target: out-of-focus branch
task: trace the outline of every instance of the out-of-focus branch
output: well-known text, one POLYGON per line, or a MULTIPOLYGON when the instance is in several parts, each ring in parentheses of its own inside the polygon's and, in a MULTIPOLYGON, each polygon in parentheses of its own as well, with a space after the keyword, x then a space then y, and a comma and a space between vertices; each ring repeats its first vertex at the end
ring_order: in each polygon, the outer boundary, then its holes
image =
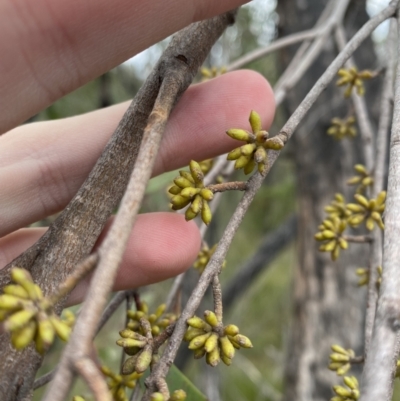
POLYGON ((261 273, 265 271, 279 254, 285 248, 296 238, 297 224, 297 219, 296 215, 292 215, 280 226, 275 230, 265 236, 257 250, 245 264, 238 269, 238 273, 226 285, 223 295, 223 303, 225 310, 229 310, 235 301, 241 298, 244 293, 261 273))
POLYGON ((326 22, 324 32, 316 38, 310 47, 299 61, 296 67, 291 74, 286 76, 286 78, 278 82, 274 89, 276 105, 278 105, 283 101, 286 96, 287 91, 291 89, 301 78, 321 52, 325 44, 326 40, 333 30, 343 19, 349 3, 349 0, 338 0, 335 5, 335 7, 326 22))
MULTIPOLYGON (((372 171, 374 160, 374 141, 373 143, 374 130, 369 115, 366 103, 365 98, 359 95, 353 90, 351 96, 357 118, 357 122, 360 128, 360 135, 362 140, 363 146, 364 165, 365 165, 368 171, 372 171)), ((335 37, 338 48, 342 50, 347 42, 344 27, 340 23, 335 30, 335 37)), ((352 57, 345 64, 346 68, 355 67, 355 63, 352 57)))
POLYGON ((241 68, 246 65, 273 52, 292 45, 305 40, 313 39, 324 33, 325 27, 315 28, 301 32, 300 32, 275 40, 264 48, 260 48, 248 53, 242 57, 236 60, 226 67, 227 72, 241 68))
MULTIPOLYGON (((175 357, 187 327, 186 321, 192 316, 198 307, 208 287, 216 274, 218 274, 234 236, 248 208, 262 184, 264 177, 257 173, 249 179, 248 188, 230 220, 214 253, 191 295, 180 317, 177 321, 175 329, 159 362, 154 368, 151 374, 146 381, 147 389, 143 400, 148 401, 152 392, 157 389, 157 382, 165 377, 175 357)), ((336 75, 338 70, 359 46, 381 22, 392 16, 396 10, 397 0, 377 15, 368 21, 354 36, 343 49, 316 83, 280 131, 278 135, 284 144, 288 141, 299 124, 322 92, 336 75)), ((267 175, 281 152, 268 150, 268 158, 267 175)))
MULTIPOLYGON (((396 361, 398 353, 398 344, 400 325, 400 295, 399 291, 400 285, 400 249, 399 245, 400 231, 400 97, 400 63, 398 63, 396 73, 394 107, 394 111, 391 136, 388 187, 385 214, 385 227, 382 280, 372 335, 362 376, 360 401, 391 400, 393 391, 394 371, 396 367, 396 361)), ((397 56, 400 51, 400 42, 397 35, 397 56)))
MULTIPOLYGON (((396 57, 397 24, 395 19, 391 19, 390 28, 387 44, 387 62, 383 85, 380 115, 378 130, 376 141, 376 153, 374 171, 374 183, 372 192, 372 196, 376 197, 380 191, 384 190, 384 179, 386 168, 386 158, 388 137, 388 133, 392 116, 393 86, 393 81, 396 57)), ((375 230, 373 233, 374 242, 372 246, 370 260, 370 280, 368 286, 368 297, 365 326, 365 349, 364 354, 367 354, 374 324, 378 294, 377 286, 373 284, 378 280, 377 266, 382 266, 382 234, 380 230, 375 230)))

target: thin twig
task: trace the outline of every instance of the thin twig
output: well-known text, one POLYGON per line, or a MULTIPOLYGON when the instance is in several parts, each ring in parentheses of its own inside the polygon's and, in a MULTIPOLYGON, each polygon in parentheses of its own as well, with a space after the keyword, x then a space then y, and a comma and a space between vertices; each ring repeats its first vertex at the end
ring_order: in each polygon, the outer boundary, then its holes
POLYGON ((342 238, 349 242, 356 243, 372 243, 373 241, 373 237, 368 235, 356 235, 358 236, 352 235, 343 235, 342 238))
POLYGON ((210 189, 213 193, 222 192, 233 190, 245 191, 247 187, 247 182, 240 181, 237 181, 233 182, 225 182, 218 184, 216 184, 208 185, 207 188, 210 189))
POLYGON ((155 68, 163 75, 160 89, 143 136, 138 156, 120 207, 107 236, 98 251, 100 259, 81 312, 65 350, 55 377, 45 396, 44 401, 61 401, 67 393, 72 379, 71 364, 87 355, 108 295, 112 288, 117 271, 123 256, 130 233, 138 212, 155 162, 163 131, 171 111, 177 100, 186 89, 192 81, 200 65, 204 60, 213 44, 227 26, 233 22, 235 11, 198 23, 193 24, 176 35, 155 68), (198 39, 202 35, 204 42, 202 46, 198 46, 198 39))
POLYGON ((347 9, 350 0, 338 0, 334 9, 331 15, 326 22, 325 28, 322 34, 316 38, 304 56, 297 65, 297 67, 289 77, 284 81, 275 86, 274 90, 275 94, 275 101, 278 106, 280 104, 286 96, 287 91, 293 87, 301 78, 321 52, 326 43, 326 39, 334 28, 343 18, 343 16, 347 9))
MULTIPOLYGON (((373 141, 374 131, 369 115, 365 99, 364 97, 359 95, 353 89, 351 96, 357 118, 357 122, 360 128, 360 134, 363 146, 363 153, 364 163, 368 171, 372 171, 374 160, 374 145, 373 141)), ((347 42, 344 27, 340 24, 336 28, 335 33, 335 37, 339 50, 343 49, 347 42)), ((345 64, 346 68, 355 67, 355 62, 351 56, 345 64)))
POLYGON ((99 370, 95 363, 87 357, 76 360, 74 364, 76 371, 81 375, 88 385, 92 392, 94 396, 96 401, 112 401, 112 397, 105 380, 102 374, 99 370))
MULTIPOLYGON (((180 317, 176 323, 176 327, 166 347, 165 352, 149 377, 146 381, 147 389, 142 399, 144 401, 148 401, 151 393, 155 391, 157 380, 164 378, 173 362, 187 327, 186 322, 194 313, 198 307, 211 281, 221 267, 234 236, 248 208, 262 184, 264 177, 257 173, 250 178, 248 188, 233 214, 215 251, 191 295, 180 317)), ((398 1, 393 2, 379 14, 369 20, 352 38, 319 79, 301 103, 278 134, 284 143, 291 137, 298 125, 319 96, 336 75, 338 70, 351 55, 379 24, 394 14, 398 1)), ((267 174, 281 152, 268 150, 268 161, 267 174)))
POLYGON ((263 48, 260 48, 248 53, 242 57, 236 60, 226 67, 227 72, 238 69, 273 52, 292 45, 305 40, 313 39, 318 36, 324 33, 326 27, 320 27, 295 33, 282 38, 277 39, 263 48))
POLYGON ((221 285, 220 283, 218 274, 216 274, 213 279, 212 282, 213 295, 214 307, 214 311, 217 317, 219 323, 221 323, 223 319, 223 313, 222 292, 221 285))
MULTIPOLYGON (((384 78, 381 102, 381 106, 379 123, 376 144, 376 152, 374 172, 373 174, 374 182, 372 192, 372 197, 376 197, 380 191, 384 190, 384 181, 386 169, 388 133, 392 116, 393 84, 394 70, 395 72, 397 29, 396 19, 391 19, 389 35, 387 41, 387 55, 388 59, 384 78)), ((376 305, 378 297, 378 290, 375 284, 378 278, 377 266, 382 266, 382 234, 380 230, 374 230, 373 234, 374 242, 372 246, 370 260, 370 281, 368 287, 368 298, 365 322, 365 339, 364 354, 367 355, 375 318, 376 309, 376 305)))
MULTIPOLYGON (((385 228, 382 279, 373 330, 362 377, 360 401, 390 400, 392 398, 394 375, 398 351, 398 343, 400 324, 400 267, 399 263, 400 257, 400 248, 398 244, 400 236, 400 117, 400 63, 398 63, 396 73, 393 124, 392 122, 389 166, 388 187, 385 214, 385 228)), ((397 36, 397 58, 400 52, 400 43, 399 36, 397 36)))

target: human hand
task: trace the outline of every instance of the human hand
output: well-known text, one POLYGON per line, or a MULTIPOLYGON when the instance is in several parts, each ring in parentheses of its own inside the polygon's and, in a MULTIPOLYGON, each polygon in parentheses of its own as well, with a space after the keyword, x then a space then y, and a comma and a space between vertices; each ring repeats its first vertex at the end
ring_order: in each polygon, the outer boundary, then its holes
MULTIPOLYGON (((142 50, 195 20, 209 17, 238 6, 242 0, 163 1, 155 0, 146 2, 121 0, 111 2, 87 1, 37 0, 33 6, 30 1, 0 0, 0 49, 2 56, 0 67, 0 85, 2 96, 0 100, 0 134, 18 125, 59 98, 96 77, 142 50), (153 23, 161 16, 164 23, 153 23)), ((0 137, 0 260, 0 267, 4 266, 35 242, 44 232, 45 228, 22 228, 34 222, 63 209, 75 194, 97 160, 128 105, 125 103, 76 117, 48 122, 35 123, 15 128, 0 137)), ((232 149, 237 144, 223 133, 230 127, 247 127, 248 114, 251 109, 258 110, 263 120, 263 126, 268 127, 272 121, 274 110, 273 94, 267 82, 258 74, 248 71, 238 71, 192 87, 185 93, 173 112, 165 133, 153 175, 187 165, 190 159, 203 160, 232 149)), ((193 222, 186 223, 182 216, 170 213, 152 213, 139 216, 132 233, 115 285, 116 290, 148 284, 180 273, 190 265, 196 256, 200 245, 198 229, 193 222)), ((71 294, 70 303, 77 302, 82 299, 87 283, 83 283, 71 294)))

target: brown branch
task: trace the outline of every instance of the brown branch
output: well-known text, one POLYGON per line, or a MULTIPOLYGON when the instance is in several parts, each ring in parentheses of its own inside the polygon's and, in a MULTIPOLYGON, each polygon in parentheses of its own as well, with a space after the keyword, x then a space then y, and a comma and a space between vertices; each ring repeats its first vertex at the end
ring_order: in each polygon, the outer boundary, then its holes
POLYGON ((128 186, 113 224, 99 250, 100 259, 81 312, 63 356, 55 378, 46 395, 44 400, 58 401, 63 399, 67 393, 72 379, 70 369, 71 363, 82 358, 87 355, 108 295, 111 290, 127 242, 144 194, 157 154, 162 134, 171 111, 177 100, 190 84, 198 68, 204 60, 213 44, 223 31, 233 21, 234 11, 202 22, 194 24, 177 34, 174 38, 156 67, 160 70, 162 83, 152 112, 149 117, 135 165, 128 186))
POLYGON ((85 357, 75 361, 74 364, 76 371, 81 375, 88 385, 92 392, 94 396, 96 401, 112 401, 112 396, 109 390, 105 379, 100 371, 96 365, 92 360, 87 357, 85 357))
POLYGON ((211 190, 213 193, 229 191, 230 190, 234 190, 245 191, 247 188, 247 182, 239 181, 235 181, 237 182, 224 182, 224 183, 208 185, 207 188, 211 190))
MULTIPOLYGON (((360 401, 391 400, 393 391, 394 372, 396 365, 400 325, 400 296, 399 292, 400 284, 400 249, 398 242, 400 235, 400 121, 400 63, 397 63, 395 86, 394 111, 391 136, 388 187, 385 214, 385 228, 382 279, 373 330, 362 377, 360 401)), ((400 51, 400 45, 399 36, 397 36, 397 55, 400 51)), ((400 16, 397 21, 399 27, 400 16)))
MULTIPOLYGON (((380 191, 384 190, 384 180, 386 168, 388 133, 392 116, 393 86, 393 80, 395 68, 396 55, 396 42, 397 38, 396 27, 396 20, 391 19, 389 35, 387 41, 387 55, 388 59, 384 79, 383 86, 379 124, 376 142, 376 152, 374 172, 373 176, 374 182, 371 196, 376 197, 380 191)), ((373 234, 374 242, 371 249, 370 262, 370 266, 373 267, 370 271, 370 280, 368 286, 368 298, 365 322, 365 341, 364 354, 367 354, 374 324, 378 294, 378 290, 375 284, 378 278, 378 273, 375 267, 382 266, 382 234, 380 230, 375 230, 373 234)))
MULTIPOLYGON (((250 178, 247 189, 230 220, 218 245, 206 268, 200 278, 177 322, 173 333, 163 355, 151 374, 146 381, 147 389, 143 397, 143 401, 148 401, 151 393, 155 391, 157 380, 164 378, 173 362, 186 330, 186 320, 193 316, 214 276, 221 267, 234 236, 247 210, 255 196, 263 181, 264 177, 257 173, 250 178)), ((379 24, 394 14, 398 1, 394 1, 378 15, 369 20, 352 38, 319 79, 301 103, 278 134, 284 143, 291 137, 298 125, 319 96, 336 75, 338 70, 359 46, 379 24)), ((266 176, 279 155, 279 151, 268 150, 268 161, 266 176)))
POLYGON ((352 235, 343 235, 342 238, 349 242, 356 243, 372 243, 373 241, 373 237, 368 235, 360 235, 356 236, 352 235))
POLYGON ((223 320, 223 313, 222 292, 221 285, 220 283, 218 273, 214 277, 212 281, 213 296, 214 306, 214 311, 218 320, 219 323, 221 324, 223 320))

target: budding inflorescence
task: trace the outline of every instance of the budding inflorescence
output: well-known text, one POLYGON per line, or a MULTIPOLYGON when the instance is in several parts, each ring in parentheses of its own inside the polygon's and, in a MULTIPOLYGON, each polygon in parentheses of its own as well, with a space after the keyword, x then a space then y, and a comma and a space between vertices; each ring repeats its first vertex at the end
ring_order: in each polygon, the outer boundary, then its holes
POLYGON ((262 130, 260 115, 254 111, 251 111, 249 120, 252 129, 252 133, 242 129, 229 129, 226 133, 232 138, 238 140, 248 143, 235 149, 228 153, 227 160, 236 160, 235 165, 236 169, 244 169, 245 174, 250 174, 253 170, 256 164, 258 165, 258 170, 261 174, 265 174, 267 169, 267 149, 281 150, 285 144, 279 136, 269 138, 269 132, 262 130))
POLYGON ((341 219, 337 217, 329 217, 331 218, 325 219, 319 227, 319 232, 314 236, 317 241, 320 241, 324 243, 318 248, 322 252, 330 252, 332 260, 336 260, 338 257, 341 249, 348 249, 348 242, 342 237, 343 233, 347 226, 346 220, 341 219))
POLYGON ((358 400, 360 395, 359 388, 359 384, 357 378, 353 376, 344 376, 343 380, 345 385, 345 386, 336 385, 332 387, 336 395, 330 401, 345 401, 358 400))
MULTIPOLYGON (((164 314, 166 306, 165 304, 160 305, 154 314, 148 314, 148 308, 146 303, 142 302, 138 311, 127 311, 128 316, 131 320, 128 323, 127 328, 119 332, 121 337, 117 342, 118 345, 124 348, 125 353, 132 356, 125 361, 122 370, 122 374, 130 374, 134 372, 143 373, 152 363, 156 363, 158 358, 157 354, 158 348, 161 344, 155 346, 155 341, 165 328, 176 321, 177 317, 173 314, 164 314)), ((167 338, 165 336, 164 342, 167 338)))
POLYGON ((187 396, 185 391, 184 391, 180 389, 175 391, 174 391, 169 398, 164 397, 162 393, 158 392, 152 394, 150 398, 150 401, 185 401, 187 396))
POLYGON ((357 175, 350 178, 347 182, 348 185, 357 185, 356 192, 361 194, 365 192, 367 188, 373 185, 374 181, 372 176, 367 170, 365 166, 361 164, 357 164, 354 166, 355 172, 356 170, 357 175))
POLYGON ((355 356, 355 352, 351 349, 347 349, 347 350, 342 347, 338 345, 332 345, 331 348, 333 352, 329 357, 330 358, 330 362, 328 366, 330 370, 336 371, 337 375, 342 376, 348 372, 351 367, 351 361, 355 356))
POLYGON ((347 86, 343 96, 348 97, 350 97, 354 87, 357 93, 357 94, 361 96, 365 94, 365 88, 363 80, 364 81, 372 78, 376 75, 373 72, 368 70, 358 71, 356 67, 352 67, 348 69, 340 69, 337 74, 341 77, 336 83, 337 86, 347 86))
MULTIPOLYGON (((200 275, 203 272, 209 261, 216 249, 218 244, 216 244, 210 249, 206 243, 203 243, 203 245, 193 265, 194 268, 199 271, 200 275)), ((225 259, 222 266, 223 269, 226 265, 225 259)))
POLYGON ((45 352, 52 344, 56 334, 63 340, 67 341, 71 330, 70 326, 56 315, 53 310, 53 302, 44 296, 40 287, 34 283, 30 273, 24 269, 15 267, 11 269, 11 279, 15 284, 6 285, 3 289, 3 293, 0 297, 0 319, 3 323, 3 328, 7 331, 11 332, 11 342, 14 348, 20 350, 25 348, 34 340, 36 349, 40 354, 44 354, 45 352))
POLYGON ((346 137, 352 138, 357 135, 357 131, 354 125, 356 120, 354 116, 351 116, 345 119, 341 119, 336 117, 331 120, 331 126, 327 129, 327 134, 330 135, 337 140, 341 140, 346 137))
POLYGON ((335 218, 344 219, 348 218, 351 214, 351 212, 347 209, 345 199, 343 195, 339 193, 337 193, 334 198, 329 205, 324 208, 325 212, 327 213, 330 218, 335 218))
POLYGON ((212 214, 208 202, 212 200, 214 195, 213 191, 204 185, 204 174, 202 168, 196 161, 192 160, 189 165, 191 172, 183 171, 178 172, 181 175, 174 180, 175 185, 170 188, 169 192, 174 195, 171 199, 172 209, 174 210, 178 210, 183 208, 190 204, 185 213, 186 220, 191 220, 201 213, 201 217, 204 223, 207 225, 211 222, 212 214))
POLYGON ((137 386, 137 381, 142 375, 135 372, 131 374, 127 375, 115 374, 108 368, 102 365, 101 369, 102 373, 107 377, 107 384, 112 396, 114 401, 128 401, 129 399, 126 393, 126 389, 133 389, 137 386))
POLYGON ((384 227, 382 219, 382 214, 385 210, 385 206, 386 192, 382 190, 377 197, 372 199, 368 199, 364 196, 360 194, 355 194, 354 197, 357 203, 350 203, 346 206, 352 213, 348 220, 349 225, 356 227, 365 221, 366 228, 371 231, 374 229, 375 225, 378 225, 383 231, 384 227))
POLYGON ((149 314, 149 309, 147 303, 142 301, 137 311, 129 310, 127 313, 127 315, 130 320, 128 321, 127 328, 140 334, 145 336, 145 332, 140 324, 140 319, 143 318, 149 322, 151 329, 152 335, 156 336, 162 332, 166 327, 173 323, 177 320, 177 316, 172 313, 165 313, 166 308, 166 304, 160 304, 156 309, 154 313, 149 314))
POLYGON ((246 348, 252 348, 252 343, 246 336, 239 334, 239 330, 237 326, 233 325, 228 325, 224 327, 221 321, 219 321, 215 313, 211 311, 204 311, 204 320, 196 316, 188 319, 187 323, 189 327, 185 333, 184 340, 189 342, 189 349, 194 350, 194 359, 199 359, 206 355, 206 361, 209 365, 214 367, 218 365, 221 360, 227 365, 231 365, 235 353, 235 349, 246 348))

